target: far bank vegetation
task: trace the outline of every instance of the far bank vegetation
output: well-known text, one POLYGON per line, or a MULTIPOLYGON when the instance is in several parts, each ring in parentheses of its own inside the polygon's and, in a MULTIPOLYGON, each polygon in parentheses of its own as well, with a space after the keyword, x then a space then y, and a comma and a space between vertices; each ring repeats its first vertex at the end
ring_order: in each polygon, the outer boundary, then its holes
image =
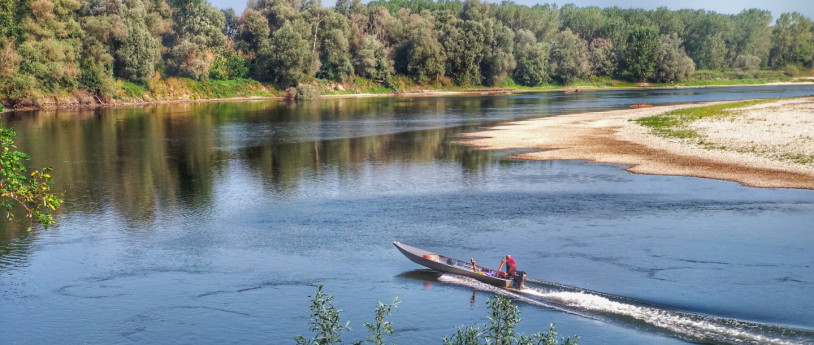
MULTIPOLYGON (((250 0, 244 13, 217 9, 204 0, 22 0, 0 2, 0 104, 11 107, 181 99, 264 96, 284 96, 286 89, 306 84, 323 93, 398 92, 419 89, 516 88, 546 88, 562 86, 632 86, 639 82, 703 84, 735 79, 751 83, 810 75, 814 53, 814 23, 798 13, 785 13, 775 20, 768 11, 753 8, 731 16, 700 10, 650 10, 544 5, 524 6, 507 1, 496 4, 476 1, 378 0, 363 4, 357 0, 338 0, 333 8, 322 7, 319 1, 281 0, 250 0)), ((311 89, 286 92, 303 98, 311 89)))

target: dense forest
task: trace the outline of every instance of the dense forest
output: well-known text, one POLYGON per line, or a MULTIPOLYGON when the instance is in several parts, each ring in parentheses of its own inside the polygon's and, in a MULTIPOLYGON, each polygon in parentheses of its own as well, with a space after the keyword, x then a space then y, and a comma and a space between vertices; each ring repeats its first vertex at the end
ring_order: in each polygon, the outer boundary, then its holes
POLYGON ((120 97, 128 86, 150 89, 173 87, 157 81, 175 78, 204 82, 254 79, 283 89, 305 81, 324 80, 339 82, 360 79, 394 90, 403 82, 449 86, 498 86, 510 83, 529 86, 605 77, 633 81, 671 82, 683 80, 695 70, 730 71, 737 77, 752 78, 762 69, 780 70, 789 75, 811 69, 814 52, 814 23, 798 13, 784 13, 773 22, 770 12, 753 8, 732 16, 699 10, 653 10, 544 5, 524 6, 507 1, 497 4, 468 0, 376 0, 364 5, 357 0, 338 0, 334 8, 324 8, 319 0, 250 0, 247 9, 239 16, 232 10, 220 10, 203 0, 7 0, 0 2, 0 100, 7 105, 28 104, 43 96, 84 92, 100 102, 120 97))

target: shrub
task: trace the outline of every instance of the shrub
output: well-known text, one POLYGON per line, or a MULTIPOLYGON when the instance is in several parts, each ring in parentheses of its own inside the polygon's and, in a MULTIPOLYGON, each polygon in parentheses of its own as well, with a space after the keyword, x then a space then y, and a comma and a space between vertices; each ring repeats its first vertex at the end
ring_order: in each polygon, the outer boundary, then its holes
POLYGON ((248 64, 245 59, 238 55, 230 52, 227 56, 219 55, 216 56, 209 70, 209 78, 217 80, 241 79, 248 77, 248 64))
MULTIPOLYGON (((443 343, 449 345, 476 345, 481 343, 507 345, 515 344, 522 345, 558 345, 561 339, 564 345, 579 345, 579 336, 558 339, 555 325, 551 324, 548 331, 544 333, 540 332, 535 333, 530 336, 515 336, 515 329, 520 320, 520 312, 508 297, 498 295, 488 300, 487 305, 491 311, 488 317, 490 323, 482 332, 479 327, 473 326, 458 328, 456 334, 442 339, 443 343)), ((342 343, 340 336, 342 332, 349 330, 349 322, 342 324, 340 316, 342 309, 336 309, 332 302, 334 296, 323 293, 323 285, 319 283, 310 308, 312 313, 309 319, 311 330, 314 334, 311 339, 307 339, 301 334, 294 337, 297 345, 329 345, 342 343)), ((376 309, 375 324, 365 322, 364 326, 371 332, 367 341, 377 345, 384 345, 384 336, 394 333, 392 323, 383 319, 401 303, 396 297, 391 304, 385 305, 380 301, 376 309)), ((363 340, 355 344, 363 344, 363 340)))
POLYGON ((311 326, 311 331, 315 332, 314 338, 308 342, 302 335, 295 336, 295 343, 304 345, 309 344, 338 344, 342 342, 340 337, 340 333, 349 329, 349 321, 342 325, 340 316, 342 309, 336 309, 333 304, 333 296, 322 292, 323 286, 320 284, 314 297, 310 307, 312 314, 309 319, 311 326))
POLYGON ((291 87, 285 90, 284 98, 289 101, 301 101, 320 98, 320 94, 317 88, 311 85, 301 84, 296 87, 291 87))
POLYGON ((733 64, 733 68, 735 68, 737 78, 753 78, 758 70, 760 65, 760 58, 756 56, 752 55, 738 55, 735 60, 733 64))
POLYGON ((786 65, 784 69, 784 73, 785 75, 790 77, 794 77, 799 76, 800 72, 797 66, 793 65, 786 65))
MULTIPOLYGON (((515 335, 515 328, 520 320, 520 312, 508 297, 498 295, 488 300, 487 305, 491 311, 489 318, 490 323, 482 332, 477 326, 470 326, 466 328, 460 328, 450 338, 444 337, 443 341, 445 345, 470 345, 481 344, 481 340, 486 344, 499 344, 506 345, 515 344, 530 345, 534 344, 555 345, 559 344, 555 327, 552 323, 546 333, 539 332, 527 337, 515 335)), ((579 336, 572 338, 562 338, 564 345, 579 345, 579 336)))

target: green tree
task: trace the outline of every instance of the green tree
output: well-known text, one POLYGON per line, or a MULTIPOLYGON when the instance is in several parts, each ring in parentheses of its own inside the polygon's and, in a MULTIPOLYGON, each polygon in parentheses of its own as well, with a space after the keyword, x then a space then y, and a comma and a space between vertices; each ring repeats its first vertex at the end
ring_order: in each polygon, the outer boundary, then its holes
POLYGON ((767 66, 769 54, 772 44, 771 12, 757 9, 749 9, 741 12, 733 17, 733 23, 735 27, 734 34, 734 49, 733 53, 736 58, 740 55, 749 55, 757 57, 760 61, 760 65, 767 66))
POLYGON ((610 39, 602 38, 595 38, 589 46, 589 57, 590 75, 601 76, 613 76, 616 71, 618 61, 616 52, 610 39))
POLYGON ((543 43, 538 43, 534 35, 531 31, 520 29, 516 35, 516 45, 514 51, 516 64, 516 68, 513 72, 513 78, 517 83, 527 86, 536 86, 550 81, 548 58, 549 58, 549 46, 543 43))
POLYGON ((15 24, 16 2, 12 1, 4 1, 0 3, 0 37, 6 38, 12 36, 13 29, 16 25, 15 24))
MULTIPOLYGON (((252 8, 247 8, 238 20, 238 24, 237 35, 235 45, 236 50, 241 51, 247 56, 249 61, 254 61, 260 51, 265 51, 269 49, 270 27, 267 19, 258 11, 252 8)), ((265 76, 260 75, 256 78, 263 80, 265 76)))
POLYGON ((179 2, 179 6, 175 11, 173 16, 174 22, 174 32, 169 37, 170 42, 167 63, 169 69, 175 74, 196 79, 203 79, 208 78, 211 64, 216 53, 222 53, 226 42, 225 30, 226 24, 224 13, 204 1, 184 0, 179 2))
POLYGON ((168 30, 162 20, 163 18, 155 12, 149 11, 151 3, 140 0, 122 0, 123 6, 116 11, 128 33, 114 43, 114 75, 120 78, 136 81, 146 82, 154 75, 156 64, 160 61, 162 45, 159 36, 168 30))
POLYGON ((74 89, 77 85, 77 78, 80 74, 79 61, 82 31, 77 19, 77 12, 80 7, 80 2, 73 0, 60 1, 44 0, 28 2, 29 12, 21 19, 22 27, 25 31, 24 40, 17 47, 17 52, 21 57, 18 73, 31 77, 37 81, 34 88, 51 93, 63 89, 74 89))
POLYGON ((479 85, 481 82, 481 75, 480 66, 484 53, 485 29, 483 25, 479 21, 471 20, 460 20, 455 22, 441 39, 446 55, 446 63, 445 72, 449 76, 459 85, 479 85))
POLYGON ((117 89, 113 73, 115 44, 121 41, 129 34, 120 14, 120 9, 105 2, 98 2, 84 2, 81 11, 81 25, 84 32, 82 43, 82 51, 80 60, 81 72, 80 83, 82 87, 103 97, 111 97, 116 95, 117 89))
POLYGON ((812 39, 812 29, 814 26, 810 20, 796 12, 790 13, 784 13, 778 18, 774 27, 773 37, 774 45, 771 51, 770 63, 773 68, 779 68, 789 64, 801 64, 810 66, 812 61, 812 53, 814 53, 814 39, 812 39))
POLYGON ((269 48, 259 54, 260 63, 261 75, 265 80, 273 82, 282 87, 295 86, 305 77, 309 67, 311 54, 309 42, 301 36, 301 35, 291 22, 286 22, 280 29, 275 32, 271 40, 269 48))
POLYGON ((228 38, 232 38, 236 36, 238 32, 239 24, 239 19, 232 8, 228 8, 230 9, 225 9, 221 10, 224 16, 225 22, 225 26, 223 31, 224 35, 228 38))
POLYGON ((665 7, 659 7, 650 14, 651 21, 659 30, 660 34, 669 35, 673 33, 684 33, 685 24, 679 12, 675 11, 671 11, 665 7))
POLYGON ((605 18, 601 11, 596 7, 589 7, 579 8, 572 4, 565 4, 560 10, 560 15, 563 25, 563 29, 567 28, 584 39, 589 40, 593 40, 596 36, 597 32, 605 25, 605 18))
POLYGON ((291 21, 295 20, 302 6, 301 6, 300 1, 280 0, 257 0, 254 4, 253 9, 257 11, 265 17, 271 32, 274 32, 282 27, 286 21, 291 21))
POLYGON ((409 75, 413 76, 415 80, 421 83, 425 83, 431 80, 436 80, 444 75, 444 69, 446 56, 442 46, 438 41, 434 32, 428 28, 421 28, 412 35, 406 50, 409 52, 407 58, 407 71, 409 75))
POLYGON ((516 62, 513 55, 515 34, 512 30, 501 23, 490 18, 486 22, 486 36, 484 56, 480 67, 484 85, 491 86, 501 84, 516 67, 516 62))
POLYGON ((312 48, 314 51, 314 56, 319 58, 320 66, 317 76, 321 78, 339 81, 343 81, 349 78, 354 72, 348 37, 350 33, 348 18, 338 12, 330 11, 324 11, 320 15, 325 16, 319 22, 311 20, 315 23, 314 31, 319 27, 322 28, 315 32, 317 40, 312 48))
POLYGON ((579 35, 572 33, 570 29, 566 29, 565 31, 558 33, 552 46, 550 54, 551 63, 555 75, 560 78, 565 85, 574 78, 579 78, 587 76, 589 69, 589 62, 588 49, 586 41, 579 37, 579 35))
POLYGON ((22 152, 17 151, 13 139, 18 135, 11 129, 0 126, 0 142, 2 146, 0 153, 0 206, 6 210, 6 216, 9 220, 13 219, 17 208, 22 208, 26 217, 40 224, 47 230, 54 222, 51 212, 60 206, 62 201, 58 195, 50 192, 54 182, 51 177, 52 168, 45 168, 33 171, 27 175, 26 170, 21 161, 29 160, 30 156, 22 152))
POLYGON ((378 18, 381 12, 381 19, 375 21, 376 25, 371 30, 382 43, 393 48, 394 67, 397 73, 406 75, 409 73, 407 69, 409 51, 407 48, 415 44, 412 40, 418 30, 422 28, 431 29, 427 34, 437 37, 436 29, 434 25, 434 17, 432 22, 426 17, 412 12, 408 9, 404 8, 400 9, 393 17, 389 17, 387 10, 380 12, 385 7, 376 7, 375 12, 373 12, 374 18, 378 18), (383 29, 381 25, 387 25, 383 29))
POLYGON ((676 33, 669 35, 661 35, 658 56, 654 70, 653 79, 658 82, 671 82, 685 79, 694 69, 694 63, 681 47, 682 41, 676 33))
POLYGON ((496 11, 495 17, 499 20, 506 26, 516 32, 522 29, 532 32, 538 42, 549 42, 554 38, 560 25, 559 12, 555 4, 539 4, 529 7, 516 4, 510 1, 502 1, 496 11))
POLYGON ((618 57, 622 56, 626 50, 627 46, 627 39, 632 28, 632 27, 623 17, 616 15, 618 16, 611 16, 607 17, 605 24, 600 30, 598 34, 599 36, 610 40, 618 57))
POLYGON ((685 17, 686 27, 682 37, 685 41, 684 46, 687 53, 695 62, 700 69, 720 69, 728 66, 730 60, 734 58, 733 52, 735 27, 730 16, 700 10, 693 12, 686 12, 685 17))
POLYGON ((657 30, 652 27, 645 27, 639 26, 634 28, 628 37, 627 44, 627 49, 625 53, 625 61, 627 71, 635 81, 643 81, 652 76, 659 51, 659 38, 657 30))
POLYGON ((374 36, 367 36, 362 39, 360 48, 356 51, 356 55, 354 59, 356 74, 363 77, 371 79, 384 81, 388 80, 393 73, 393 68, 392 61, 388 58, 386 49, 382 43, 377 40, 374 36))

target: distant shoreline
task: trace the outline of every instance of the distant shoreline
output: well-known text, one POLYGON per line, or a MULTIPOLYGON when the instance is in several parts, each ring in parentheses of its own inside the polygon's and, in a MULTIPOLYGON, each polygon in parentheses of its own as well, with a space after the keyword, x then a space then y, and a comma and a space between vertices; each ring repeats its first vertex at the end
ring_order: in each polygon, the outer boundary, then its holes
POLYGON ((814 138, 799 133, 814 133, 814 96, 778 101, 741 109, 735 117, 699 123, 697 127, 709 133, 711 140, 720 140, 722 149, 708 149, 686 141, 665 138, 652 134, 648 129, 630 120, 661 114, 671 110, 730 102, 718 102, 699 104, 688 104, 563 115, 514 122, 489 128, 483 131, 463 134, 464 139, 458 142, 484 150, 531 149, 538 151, 511 156, 518 159, 537 160, 582 160, 593 162, 628 165, 627 171, 641 174, 687 176, 733 181, 750 187, 814 189, 814 163, 803 164, 776 158, 795 154, 814 155, 814 138), (738 148, 738 142, 758 147, 759 150, 738 148), (787 143, 790 138, 801 142, 787 143))
MULTIPOLYGON (((775 86, 790 85, 814 85, 814 81, 802 80, 804 81, 788 82, 774 82, 759 84, 696 85, 656 86, 649 86, 645 84, 636 87, 624 86, 587 86, 532 89, 499 88, 485 89, 447 90, 428 89, 403 92, 377 93, 357 93, 329 94, 321 95, 320 98, 331 99, 378 98, 396 97, 401 98, 413 98, 474 95, 494 95, 518 93, 536 93, 559 92, 571 93, 578 92, 610 90, 648 90, 741 87, 775 86)), ((45 103, 38 107, 30 106, 11 108, 5 107, 2 112, 32 111, 47 110, 76 110, 102 108, 135 107, 170 104, 254 101, 284 101, 284 96, 245 96, 218 98, 180 99, 100 102, 92 98, 85 97, 81 98, 68 96, 52 102, 45 103)))

